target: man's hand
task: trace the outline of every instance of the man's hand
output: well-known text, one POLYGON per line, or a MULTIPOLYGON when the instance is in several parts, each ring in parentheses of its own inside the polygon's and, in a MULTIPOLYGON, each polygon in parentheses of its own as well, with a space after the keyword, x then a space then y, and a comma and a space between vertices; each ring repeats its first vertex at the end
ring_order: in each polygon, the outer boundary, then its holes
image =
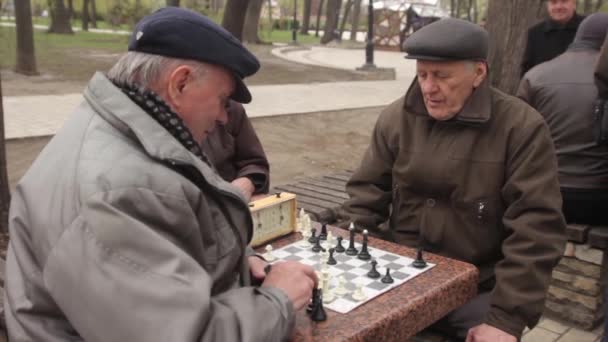
POLYGON ((299 310, 309 303, 312 295, 312 291, 318 284, 317 276, 312 267, 295 261, 286 261, 286 262, 273 263, 271 271, 267 274, 262 286, 274 287, 283 290, 292 303, 295 310, 299 310))
POLYGON ((250 268, 250 272, 253 278, 259 282, 263 281, 266 275, 264 269, 265 267, 268 263, 264 260, 259 257, 255 256, 249 256, 248 259, 249 266, 250 268))
POLYGON ((499 329, 487 324, 481 324, 474 327, 469 330, 467 335, 466 342, 517 342, 517 339, 513 336, 499 329))
POLYGON ((239 177, 241 178, 237 178, 231 182, 231 184, 238 188, 241 191, 245 198, 247 202, 249 202, 255 189, 254 185, 249 178, 245 177, 239 177))

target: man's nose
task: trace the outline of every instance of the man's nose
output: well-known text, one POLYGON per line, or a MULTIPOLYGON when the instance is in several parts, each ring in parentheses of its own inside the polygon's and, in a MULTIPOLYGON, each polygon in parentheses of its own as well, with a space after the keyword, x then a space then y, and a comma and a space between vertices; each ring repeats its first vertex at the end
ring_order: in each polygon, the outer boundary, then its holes
POLYGON ((421 89, 423 93, 432 93, 436 91, 437 89, 437 84, 432 79, 428 79, 421 82, 421 89))

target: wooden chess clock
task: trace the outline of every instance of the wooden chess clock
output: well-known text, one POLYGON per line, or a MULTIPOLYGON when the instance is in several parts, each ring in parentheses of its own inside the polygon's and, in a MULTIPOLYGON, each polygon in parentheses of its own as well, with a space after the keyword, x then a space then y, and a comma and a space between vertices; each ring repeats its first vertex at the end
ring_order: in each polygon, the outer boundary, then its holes
POLYGON ((253 220, 253 229, 254 233, 251 243, 252 247, 257 247, 271 240, 288 234, 295 231, 297 223, 296 218, 297 212, 296 195, 286 192, 282 192, 254 201, 249 204, 250 209, 253 220))

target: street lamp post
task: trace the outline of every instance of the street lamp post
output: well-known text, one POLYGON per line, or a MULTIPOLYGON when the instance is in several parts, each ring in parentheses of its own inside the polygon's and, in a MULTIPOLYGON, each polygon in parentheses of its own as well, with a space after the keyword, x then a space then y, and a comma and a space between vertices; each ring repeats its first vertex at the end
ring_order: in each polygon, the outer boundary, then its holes
POLYGON ((373 31, 374 20, 373 5, 373 0, 369 0, 368 9, 368 29, 366 43, 366 60, 365 64, 360 69, 375 69, 376 67, 374 63, 374 54, 373 31))
POLYGON ((297 44, 297 31, 298 27, 297 22, 297 0, 294 0, 294 10, 293 14, 292 31, 292 44, 297 44))

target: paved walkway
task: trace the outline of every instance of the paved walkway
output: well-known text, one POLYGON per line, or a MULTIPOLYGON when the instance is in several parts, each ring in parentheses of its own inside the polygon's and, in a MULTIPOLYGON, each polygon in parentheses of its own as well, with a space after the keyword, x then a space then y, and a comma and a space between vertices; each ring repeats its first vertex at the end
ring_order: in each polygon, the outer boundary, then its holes
MULTIPOLYGON (((249 117, 259 117, 367 107, 382 106, 391 103, 405 92, 413 77, 414 65, 412 61, 405 60, 402 53, 392 52, 376 52, 376 64, 380 67, 395 67, 397 81, 367 81, 250 86, 254 101, 246 106, 249 117)), ((67 117, 82 100, 81 94, 67 94, 63 95, 27 96, 4 97, 6 135, 7 139, 37 136, 52 135, 59 129, 67 117)), ((298 62, 354 70, 364 62, 364 51, 357 49, 337 49, 317 47, 306 50, 294 50, 289 47, 279 47, 272 52, 279 57, 298 62)))

